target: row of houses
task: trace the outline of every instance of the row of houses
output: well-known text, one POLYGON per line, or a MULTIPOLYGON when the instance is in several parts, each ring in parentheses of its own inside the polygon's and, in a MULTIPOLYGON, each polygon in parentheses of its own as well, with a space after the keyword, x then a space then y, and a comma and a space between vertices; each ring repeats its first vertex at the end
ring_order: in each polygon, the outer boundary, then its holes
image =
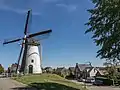
POLYGON ((47 67, 43 69, 44 73, 53 73, 63 76, 63 77, 71 75, 74 75, 74 78, 78 79, 83 78, 92 77, 104 75, 106 72, 105 68, 103 67, 94 67, 89 64, 80 64, 76 63, 75 67, 70 67, 67 69, 64 67, 59 67, 55 69, 50 68, 52 67, 47 67))
MULTIPOLYGON (((87 78, 88 77, 102 76, 106 74, 107 74, 106 68, 104 67, 94 67, 90 64, 80 64, 76 63, 75 67, 71 67, 67 68, 63 67, 54 68, 54 70, 52 67, 48 67, 42 68, 43 73, 52 73, 57 74, 64 77, 71 75, 74 76, 75 79, 87 78)), ((15 63, 16 64, 12 64, 8 69, 9 72, 13 72, 13 74, 16 70, 17 64, 15 63)), ((120 68, 117 68, 117 71, 120 72, 120 68)), ((20 66, 19 67, 20 69, 20 66)))

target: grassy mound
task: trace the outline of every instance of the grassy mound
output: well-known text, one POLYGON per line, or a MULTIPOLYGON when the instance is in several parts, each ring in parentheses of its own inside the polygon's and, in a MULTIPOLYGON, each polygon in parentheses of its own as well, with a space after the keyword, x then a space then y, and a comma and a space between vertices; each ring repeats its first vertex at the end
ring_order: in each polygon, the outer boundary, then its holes
POLYGON ((84 90, 86 89, 82 88, 83 87, 79 84, 74 83, 67 80, 57 75, 53 74, 43 74, 39 75, 29 75, 21 77, 19 77, 13 78, 16 80, 23 83, 28 85, 29 86, 38 88, 38 90, 44 89, 45 90, 84 90))

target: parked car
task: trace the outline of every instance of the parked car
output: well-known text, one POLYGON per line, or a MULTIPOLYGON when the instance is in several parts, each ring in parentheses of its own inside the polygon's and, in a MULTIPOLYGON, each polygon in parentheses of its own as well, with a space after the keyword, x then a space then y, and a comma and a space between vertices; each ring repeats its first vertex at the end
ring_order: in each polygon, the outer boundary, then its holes
POLYGON ((82 79, 83 82, 85 82, 85 79, 82 79))
POLYGON ((86 83, 91 83, 91 80, 90 79, 86 79, 85 82, 86 83))
POLYGON ((0 78, 2 78, 2 76, 4 75, 0 74, 0 78))
POLYGON ((92 83, 96 80, 92 77, 89 77, 84 81, 87 83, 92 83))
POLYGON ((2 78, 6 77, 5 74, 6 73, 2 73, 1 75, 0 73, 0 78, 2 78))
POLYGON ((101 80, 95 80, 95 82, 93 82, 93 85, 97 85, 98 86, 103 85, 103 81, 101 80))

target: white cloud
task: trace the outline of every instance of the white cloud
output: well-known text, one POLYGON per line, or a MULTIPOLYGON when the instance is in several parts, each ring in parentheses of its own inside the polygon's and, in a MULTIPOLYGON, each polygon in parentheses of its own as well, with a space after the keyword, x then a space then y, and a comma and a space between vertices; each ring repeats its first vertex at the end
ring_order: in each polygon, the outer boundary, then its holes
POLYGON ((71 12, 76 10, 77 8, 77 6, 76 5, 72 5, 60 4, 56 4, 56 6, 60 7, 65 8, 69 11, 71 12))
MULTIPOLYGON (((27 13, 28 9, 24 9, 14 8, 11 7, 6 5, 4 2, 4 0, 0 0, 0 10, 2 10, 11 11, 19 14, 23 14, 27 13)), ((32 11, 32 15, 41 15, 41 13, 32 11)))

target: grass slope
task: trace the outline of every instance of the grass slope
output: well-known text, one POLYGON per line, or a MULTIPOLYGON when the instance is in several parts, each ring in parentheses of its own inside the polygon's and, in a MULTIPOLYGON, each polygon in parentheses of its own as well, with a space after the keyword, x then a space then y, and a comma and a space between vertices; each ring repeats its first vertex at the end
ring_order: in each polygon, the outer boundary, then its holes
POLYGON ((83 88, 81 88, 83 87, 79 84, 74 83, 67 80, 57 75, 53 74, 44 74, 40 75, 31 75, 15 78, 14 79, 18 81, 28 85, 29 86, 35 87, 39 89, 37 90, 42 90, 40 89, 47 90, 87 90, 83 88))

